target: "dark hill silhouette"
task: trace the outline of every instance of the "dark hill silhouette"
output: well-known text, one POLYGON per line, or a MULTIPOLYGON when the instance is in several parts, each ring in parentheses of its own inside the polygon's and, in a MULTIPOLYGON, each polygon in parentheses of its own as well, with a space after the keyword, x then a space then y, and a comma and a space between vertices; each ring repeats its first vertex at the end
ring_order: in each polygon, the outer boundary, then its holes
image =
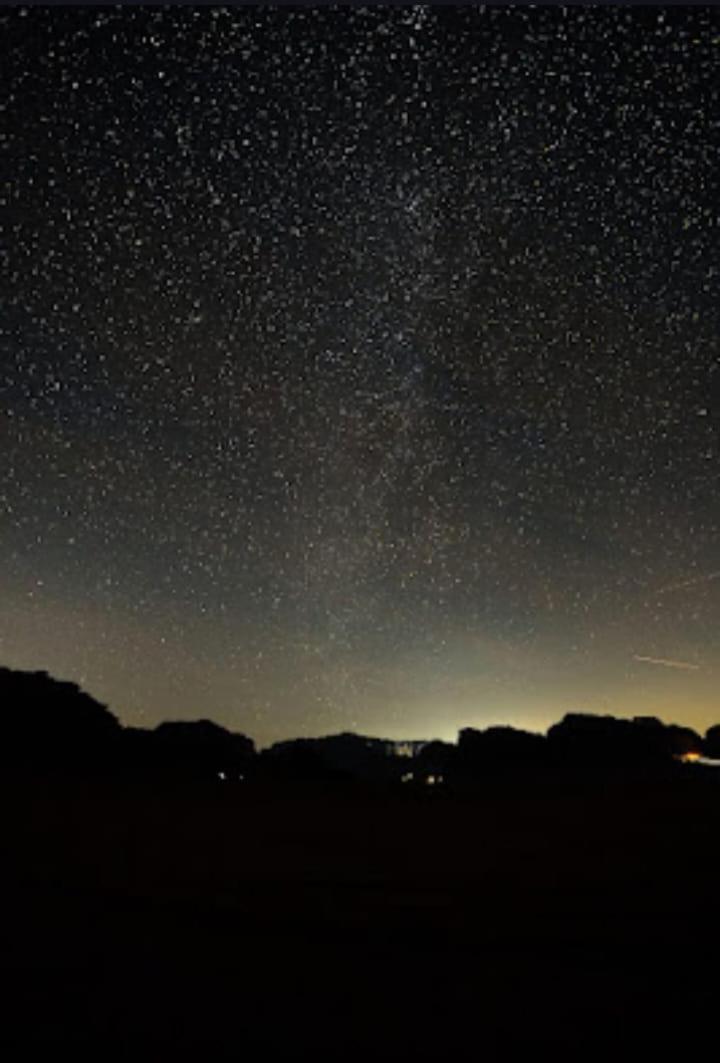
POLYGON ((125 728, 122 735, 122 756, 118 758, 117 769, 119 774, 130 779, 181 782, 233 782, 244 781, 251 771, 257 758, 253 741, 242 734, 234 733, 209 720, 192 721, 169 721, 161 723, 153 731, 137 728, 125 728))
POLYGON ((547 765, 547 741, 542 735, 505 726, 494 726, 482 731, 471 728, 462 729, 459 734, 455 767, 458 778, 465 780, 535 775, 544 771, 547 765))
POLYGON ((52 678, 47 672, 17 671, 0 666, 0 704, 2 708, 2 730, 5 770, 9 772, 96 773, 106 771, 114 756, 122 730, 118 720, 106 707, 81 690, 77 684, 52 678))
POLYGON ((255 757, 255 747, 253 741, 244 735, 231 732, 210 720, 203 719, 196 721, 171 721, 162 723, 153 731, 162 772, 181 779, 236 781, 243 780, 255 757))
POLYGON ((352 777, 348 772, 333 765, 312 740, 301 739, 277 743, 261 753, 258 766, 258 777, 262 780, 283 785, 297 785, 318 784, 324 786, 350 783, 352 777))
POLYGON ((74 683, 55 679, 46 672, 23 672, 0 667, 0 686, 6 773, 83 775, 193 782, 237 782, 251 779, 291 783, 316 781, 325 784, 352 780, 375 785, 395 784, 402 781, 460 783, 523 779, 537 782, 552 777, 604 776, 618 778, 661 777, 681 771, 680 759, 690 753, 720 759, 720 724, 709 728, 703 740, 693 729, 646 716, 629 719, 578 713, 568 714, 544 736, 506 726, 460 730, 457 745, 441 742, 401 742, 350 733, 279 741, 258 756, 252 740, 206 719, 162 722, 153 730, 121 726, 115 715, 74 683))
POLYGON ((690 752, 699 752, 702 748, 702 739, 692 729, 675 725, 666 725, 654 717, 639 717, 632 719, 620 719, 610 716, 598 716, 587 714, 569 714, 548 730, 547 739, 554 770, 561 773, 590 773, 610 776, 665 773, 677 770, 677 757, 690 752))
POLYGON ((255 757, 254 742, 243 735, 233 733, 208 720, 169 722, 161 723, 154 731, 122 726, 109 710, 74 683, 55 679, 43 671, 27 672, 0 667, 0 703, 3 712, 2 723, 4 770, 8 773, 124 777, 129 779, 236 780, 250 770, 255 757))
POLYGON ((457 745, 438 740, 434 740, 425 744, 415 757, 414 762, 417 772, 421 775, 439 777, 445 779, 449 778, 454 769, 457 752, 457 745))
POLYGON ((720 759, 720 724, 710 727, 706 732, 702 747, 702 751, 705 756, 714 759, 720 759))
POLYGON ((162 773, 162 752, 155 732, 144 728, 124 727, 120 744, 120 752, 115 765, 115 774, 130 781, 142 782, 161 779, 162 773))
POLYGON ((305 777, 313 764, 323 779, 353 779, 371 782, 390 782, 399 777, 401 759, 393 754, 394 744, 387 740, 345 732, 340 734, 314 738, 303 738, 275 743, 267 752, 267 762, 286 767, 290 774, 296 775, 300 771, 305 777))

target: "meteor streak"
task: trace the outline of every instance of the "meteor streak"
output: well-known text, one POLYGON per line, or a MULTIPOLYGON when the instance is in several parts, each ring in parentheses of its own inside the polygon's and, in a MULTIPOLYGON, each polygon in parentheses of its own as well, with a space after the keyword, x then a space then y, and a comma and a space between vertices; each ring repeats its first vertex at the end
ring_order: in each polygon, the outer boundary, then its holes
POLYGON ((687 670, 700 670, 700 666, 696 664, 692 663, 674 660, 670 659, 658 658, 646 655, 640 655, 634 654, 633 659, 640 662, 672 668, 687 670))
POLYGON ((720 571, 716 571, 707 575, 697 577, 677 583, 666 586, 657 591, 657 594, 663 594, 708 582, 720 578, 720 571))

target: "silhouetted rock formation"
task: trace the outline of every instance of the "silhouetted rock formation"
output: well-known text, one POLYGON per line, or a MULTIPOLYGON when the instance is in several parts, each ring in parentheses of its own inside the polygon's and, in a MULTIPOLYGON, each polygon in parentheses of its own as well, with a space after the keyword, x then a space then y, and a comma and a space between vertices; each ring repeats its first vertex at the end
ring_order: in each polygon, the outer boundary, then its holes
POLYGON ((454 744, 436 740, 425 743, 413 759, 413 767, 415 772, 420 775, 438 777, 447 780, 453 772, 457 753, 457 748, 454 744))
POLYGON ((698 753, 702 751, 703 741, 697 732, 690 728, 674 724, 664 725, 664 733, 665 737, 663 753, 678 756, 689 753, 698 753))
POLYGON ((122 732, 119 752, 115 765, 115 774, 130 781, 142 782, 160 779, 163 775, 162 751, 155 731, 133 727, 125 727, 122 732))
POLYGON ((505 726, 495 726, 482 731, 471 728, 465 728, 459 732, 457 754, 455 761, 455 774, 459 780, 473 780, 511 778, 519 776, 530 777, 540 774, 546 769, 546 740, 542 735, 505 726))
POLYGON ((0 704, 2 708, 2 733, 5 771, 11 773, 101 774, 107 770, 115 755, 121 730, 119 722, 109 710, 71 682, 56 680, 43 671, 34 672, 18 671, 0 667, 0 704))
POLYGON ((130 780, 144 781, 193 782, 242 782, 252 773, 257 757, 252 740, 241 734, 231 732, 209 720, 165 722, 152 730, 128 727, 123 729, 116 769, 119 775, 130 780))
POLYGON ((709 728, 703 740, 692 728, 664 723, 653 716, 625 719, 587 714, 568 714, 544 736, 506 726, 460 730, 457 745, 438 741, 395 741, 349 733, 279 742, 258 756, 252 740, 208 720, 162 722, 153 730, 121 726, 110 711, 71 682, 55 680, 45 672, 22 672, 0 667, 0 703, 3 709, 4 768, 7 773, 108 777, 136 780, 231 783, 254 779, 272 782, 336 784, 352 782, 381 785, 409 782, 415 784, 539 781, 551 778, 659 778, 683 772, 688 754, 720 760, 720 724, 709 728))
POLYGON ((315 738, 304 738, 276 743, 267 752, 267 762, 275 765, 276 772, 282 769, 295 778, 301 774, 308 779, 315 771, 318 779, 324 780, 345 778, 373 782, 389 782, 400 776, 399 762, 405 760, 394 755, 393 750, 394 744, 386 740, 349 733, 315 738))
POLYGON ((185 780, 201 781, 205 780, 242 781, 251 767, 255 756, 255 748, 252 740, 241 734, 233 733, 211 721, 203 719, 196 721, 177 721, 160 723, 153 733, 158 757, 158 771, 168 777, 185 780))
POLYGON ((547 738, 555 769, 567 773, 587 773, 611 775, 642 774, 673 771, 676 764, 674 758, 689 752, 699 752, 703 745, 700 737, 689 728, 665 724, 653 717, 640 717, 630 720, 612 717, 580 714, 567 714, 563 720, 549 729, 547 738))
POLYGON ((261 753, 258 768, 258 777, 262 780, 283 784, 310 784, 331 785, 349 782, 351 778, 347 772, 331 765, 309 738, 278 743, 261 753))
POLYGON ((706 733, 702 745, 702 752, 704 756, 714 759, 720 759, 720 724, 709 727, 706 733))

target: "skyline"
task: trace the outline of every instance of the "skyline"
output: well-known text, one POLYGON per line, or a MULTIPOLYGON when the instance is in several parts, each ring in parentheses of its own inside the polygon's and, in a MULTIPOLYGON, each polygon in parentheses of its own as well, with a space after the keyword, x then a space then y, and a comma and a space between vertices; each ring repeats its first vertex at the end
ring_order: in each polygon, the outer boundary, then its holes
POLYGON ((0 14, 9 184, 1 204, 9 276, 0 355, 0 664, 72 678, 129 725, 205 716, 266 744, 287 737, 351 730, 393 738, 449 738, 461 728, 506 724, 541 731, 570 711, 652 716, 704 730, 719 720, 720 540, 718 536, 718 202, 720 14, 715 8, 420 8, 200 9, 14 9, 0 14))

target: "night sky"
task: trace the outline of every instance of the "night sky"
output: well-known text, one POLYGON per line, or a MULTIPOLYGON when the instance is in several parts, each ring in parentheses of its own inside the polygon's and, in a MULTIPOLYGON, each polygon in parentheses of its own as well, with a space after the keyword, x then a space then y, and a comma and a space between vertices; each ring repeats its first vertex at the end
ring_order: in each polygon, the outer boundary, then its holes
POLYGON ((0 18, 3 270, 0 375, 0 663, 74 679, 129 724, 205 716, 266 743, 279 738, 351 730, 394 737, 454 737, 459 727, 506 723, 541 730, 568 711, 649 714, 703 728, 720 719, 719 357, 720 9, 716 8, 378 7, 5 9, 0 18))

